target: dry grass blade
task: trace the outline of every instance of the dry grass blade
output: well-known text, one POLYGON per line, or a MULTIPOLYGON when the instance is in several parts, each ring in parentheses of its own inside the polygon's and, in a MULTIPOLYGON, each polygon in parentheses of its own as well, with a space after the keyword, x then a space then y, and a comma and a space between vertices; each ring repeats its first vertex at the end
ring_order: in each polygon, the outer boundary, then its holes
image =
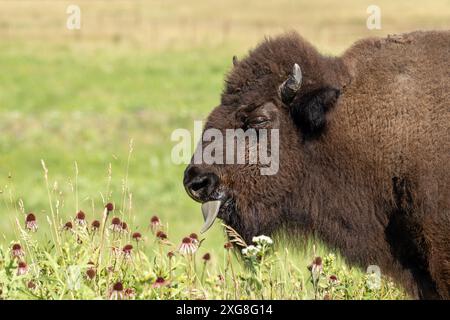
POLYGON ((230 242, 234 243, 244 248, 248 246, 247 244, 239 233, 234 229, 232 227, 222 223, 222 224, 225 228, 226 233, 230 240, 230 242))

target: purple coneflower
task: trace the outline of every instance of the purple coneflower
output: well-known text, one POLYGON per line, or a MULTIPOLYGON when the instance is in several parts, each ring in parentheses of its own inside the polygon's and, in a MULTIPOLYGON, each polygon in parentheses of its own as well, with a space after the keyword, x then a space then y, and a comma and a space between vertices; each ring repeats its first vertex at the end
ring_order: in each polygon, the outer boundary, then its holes
POLYGON ((34 281, 32 280, 30 280, 27 284, 27 288, 31 290, 32 290, 36 289, 36 285, 34 281))
POLYGON ((128 244, 124 246, 122 250, 122 255, 123 253, 124 258, 131 258, 132 251, 133 247, 131 244, 128 244))
POLYGON ((189 236, 194 244, 198 244, 199 242, 198 235, 195 233, 191 233, 189 236))
POLYGON ((155 216, 152 217, 150 221, 150 226, 153 232, 156 232, 159 228, 161 224, 159 217, 155 215, 155 216))
POLYGON ((311 266, 311 272, 316 274, 320 274, 323 269, 322 260, 322 258, 320 257, 316 257, 313 261, 313 262, 311 266))
POLYGON ((157 278, 153 284, 152 285, 153 288, 159 288, 167 285, 169 283, 162 277, 157 277, 157 278))
POLYGON ((75 219, 75 223, 81 226, 87 225, 86 224, 86 219, 85 219, 86 217, 84 212, 83 211, 79 211, 76 215, 75 219))
POLYGON ((172 251, 170 251, 167 253, 167 257, 170 259, 174 257, 175 255, 176 254, 172 251))
POLYGON ((339 281, 336 275, 331 275, 329 278, 330 283, 333 284, 337 284, 339 281))
POLYGON ((71 221, 67 221, 69 222, 66 222, 63 228, 63 229, 67 231, 71 231, 73 229, 73 225, 71 221))
POLYGON ((227 242, 224 244, 224 248, 228 250, 232 249, 233 248, 233 244, 231 242, 227 242))
POLYGON ((128 226, 126 222, 121 222, 120 227, 121 225, 121 232, 126 233, 128 232, 128 226))
POLYGON ((24 275, 28 272, 28 268, 27 264, 23 261, 20 261, 18 264, 17 275, 24 275))
POLYGON ((193 242, 192 238, 188 237, 184 237, 186 238, 183 238, 179 248, 179 252, 184 255, 190 254, 194 254, 195 253, 197 249, 197 245, 193 242))
POLYGON ((33 213, 29 213, 26 217, 25 226, 26 229, 32 231, 32 232, 36 232, 38 228, 38 227, 35 215, 33 213))
POLYGON ((120 282, 116 282, 113 286, 111 291, 110 294, 110 299, 113 300, 122 300, 124 299, 124 295, 123 284, 120 282))
POLYGON ((14 244, 12 247, 11 252, 11 256, 14 258, 22 258, 25 254, 20 244, 14 244))
POLYGON ((167 238, 167 234, 162 231, 159 231, 156 233, 156 237, 161 240, 166 240, 167 238))
POLYGON ((212 256, 208 253, 205 253, 202 258, 205 264, 206 263, 209 261, 210 261, 211 257, 212 256))
POLYGON ((135 297, 135 290, 132 288, 127 288, 126 290, 125 288, 124 294, 126 299, 134 299, 135 297))
POLYGON ((121 221, 118 217, 114 217, 111 222, 111 224, 109 228, 114 232, 118 232, 122 231, 122 225, 121 221))
POLYGON ((105 207, 107 210, 107 212, 108 214, 114 210, 114 205, 111 203, 107 203, 105 206, 105 207))
POLYGON ((93 280, 94 279, 96 275, 96 271, 94 267, 90 267, 88 270, 87 268, 86 275, 89 280, 93 280))
POLYGON ((91 224, 91 226, 92 230, 96 231, 97 230, 100 228, 100 221, 98 220, 94 220, 91 224))
POLYGON ((136 240, 134 241, 138 242, 143 239, 142 238, 142 237, 141 233, 137 232, 134 232, 132 235, 133 240, 136 240))

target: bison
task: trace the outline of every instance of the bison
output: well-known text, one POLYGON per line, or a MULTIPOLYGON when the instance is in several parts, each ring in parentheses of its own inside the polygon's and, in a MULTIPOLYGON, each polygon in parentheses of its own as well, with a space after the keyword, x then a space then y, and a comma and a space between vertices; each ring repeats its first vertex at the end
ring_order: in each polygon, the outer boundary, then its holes
MULTIPOLYGON (((204 129, 214 128, 222 132, 228 129, 279 129, 279 170, 273 175, 260 175, 259 163, 229 164, 191 162, 184 172, 184 184, 188 194, 195 200, 202 203, 207 227, 218 217, 237 231, 249 242, 254 235, 280 233, 289 235, 294 241, 304 235, 312 235, 321 239, 331 248, 338 250, 350 264, 364 268, 374 264, 407 290, 412 298, 431 299, 450 299, 450 31, 428 31, 359 40, 340 56, 324 56, 295 32, 264 40, 242 60, 233 59, 233 66, 226 79, 220 102, 207 119, 204 129)), ((211 142, 202 141, 203 147, 211 142)))

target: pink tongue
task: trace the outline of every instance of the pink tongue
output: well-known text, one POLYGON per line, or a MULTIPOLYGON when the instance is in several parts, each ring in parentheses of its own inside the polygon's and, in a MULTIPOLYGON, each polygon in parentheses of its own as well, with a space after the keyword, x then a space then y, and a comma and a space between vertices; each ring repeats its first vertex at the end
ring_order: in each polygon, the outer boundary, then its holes
POLYGON ((210 201, 202 204, 201 208, 205 222, 200 232, 203 233, 205 232, 211 227, 217 216, 221 205, 221 201, 220 200, 216 200, 214 201, 210 201))

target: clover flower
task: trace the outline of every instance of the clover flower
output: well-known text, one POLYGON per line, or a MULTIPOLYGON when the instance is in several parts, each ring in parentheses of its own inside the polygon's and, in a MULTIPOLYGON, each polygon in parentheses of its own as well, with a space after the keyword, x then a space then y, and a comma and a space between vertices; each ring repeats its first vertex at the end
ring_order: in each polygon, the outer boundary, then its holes
POLYGON ((179 252, 184 255, 194 254, 197 250, 198 247, 197 246, 190 237, 187 237, 183 238, 179 248, 179 252))
POLYGON ((33 213, 29 213, 26 217, 25 226, 26 229, 30 231, 35 232, 37 231, 38 227, 35 215, 33 213))

